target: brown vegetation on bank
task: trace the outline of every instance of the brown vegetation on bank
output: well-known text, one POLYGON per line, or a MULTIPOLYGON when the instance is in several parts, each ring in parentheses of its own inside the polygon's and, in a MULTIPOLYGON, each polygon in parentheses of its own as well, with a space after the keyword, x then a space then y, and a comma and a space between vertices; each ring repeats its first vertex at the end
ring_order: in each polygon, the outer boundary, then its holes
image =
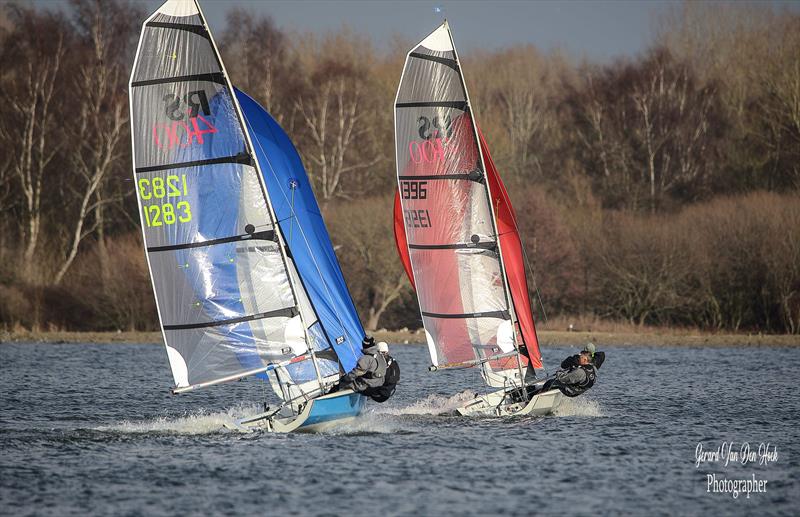
MULTIPOLYGON (((637 346, 659 347, 663 346, 716 347, 753 347, 800 346, 797 336, 785 334, 734 334, 703 332, 697 330, 653 327, 639 327, 603 320, 598 330, 571 331, 557 330, 539 330, 539 338, 543 348, 558 347, 583 347, 588 342, 596 343, 598 347, 637 346)), ((134 331, 114 332, 78 332, 60 331, 34 332, 22 329, 11 331, 0 331, 0 346, 5 343, 91 344, 135 344, 162 345, 161 332, 134 331)), ((392 345, 408 345, 425 346, 423 332, 405 329, 391 330, 380 329, 372 333, 376 339, 386 341, 392 345)))
MULTIPOLYGON (((661 18, 661 31, 642 55, 606 64, 578 63, 558 51, 546 55, 529 45, 464 56, 464 70, 479 121, 518 212, 523 240, 532 268, 531 289, 541 294, 547 314, 535 303, 541 329, 550 321, 624 321, 640 330, 650 325, 714 331, 800 333, 800 15, 761 5, 687 3, 661 18)), ((143 14, 138 4, 119 1, 74 0, 66 14, 11 4, 0 13, 0 229, 0 329, 154 331, 158 323, 142 247, 131 169, 126 83, 143 14)), ((379 53, 368 40, 349 30, 290 38, 271 20, 243 11, 231 11, 227 30, 217 36, 233 82, 260 101, 286 129, 303 157, 362 320, 370 328, 415 328, 420 324, 416 302, 397 259, 392 236, 392 197, 395 186, 392 104, 407 44, 379 53)))

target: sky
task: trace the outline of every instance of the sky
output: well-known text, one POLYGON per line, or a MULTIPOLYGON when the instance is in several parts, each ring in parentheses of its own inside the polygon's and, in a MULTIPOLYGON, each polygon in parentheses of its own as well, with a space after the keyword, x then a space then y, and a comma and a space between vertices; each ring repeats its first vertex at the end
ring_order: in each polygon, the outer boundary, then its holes
MULTIPOLYGON (((348 26, 355 31, 369 36, 378 48, 384 48, 395 34, 408 42, 417 42, 429 33, 446 17, 450 23, 456 45, 462 54, 477 48, 492 50, 513 45, 531 43, 544 52, 560 48, 573 57, 603 62, 626 56, 633 56, 645 50, 654 37, 655 20, 664 11, 681 5, 679 0, 542 0, 538 1, 528 0, 404 0, 199 0, 213 33, 218 34, 225 28, 225 12, 236 6, 271 16, 278 26, 289 31, 322 33, 348 26)), ((768 0, 763 3, 800 12, 800 0, 768 0)), ((67 0, 32 0, 35 5, 59 8, 68 5, 67 0)), ((137 0, 149 14, 161 4, 163 0, 137 0)))

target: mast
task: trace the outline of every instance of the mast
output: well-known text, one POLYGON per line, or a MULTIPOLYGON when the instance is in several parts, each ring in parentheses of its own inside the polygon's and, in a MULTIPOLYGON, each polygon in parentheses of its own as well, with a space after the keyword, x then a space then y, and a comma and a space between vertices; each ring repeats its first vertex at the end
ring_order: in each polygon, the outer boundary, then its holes
MULTIPOLYGON (((517 338, 516 326, 518 321, 514 304, 512 299, 502 252, 501 239, 497 228, 496 215, 488 177, 484 181, 485 190, 491 214, 492 226, 496 237, 498 257, 503 283, 504 294, 510 311, 513 331, 512 336, 516 353, 516 359, 521 385, 524 385, 525 374, 523 368, 517 338)), ((469 115, 472 122, 473 133, 478 150, 478 156, 484 176, 488 174, 481 147, 481 141, 479 137, 474 114, 456 47, 447 20, 445 20, 444 25, 451 42, 459 76, 466 100, 469 115)), ((522 390, 526 401, 528 399, 526 390, 522 390)))
MULTIPOLYGON (((265 184, 260 164, 255 155, 254 148, 242 110, 227 72, 212 34, 207 24, 206 19, 200 6, 198 0, 190 0, 194 2, 209 38, 219 65, 221 69, 233 102, 247 145, 248 152, 253 158, 254 165, 258 173, 259 183, 269 211, 270 217, 275 225, 277 239, 283 265, 288 272, 289 268, 286 251, 286 243, 279 227, 277 218, 265 184)), ((314 352, 311 339, 308 333, 308 328, 302 310, 299 310, 299 302, 291 272, 289 278, 289 284, 301 320, 305 338, 317 378, 320 390, 324 390, 324 386, 316 356, 314 352)))

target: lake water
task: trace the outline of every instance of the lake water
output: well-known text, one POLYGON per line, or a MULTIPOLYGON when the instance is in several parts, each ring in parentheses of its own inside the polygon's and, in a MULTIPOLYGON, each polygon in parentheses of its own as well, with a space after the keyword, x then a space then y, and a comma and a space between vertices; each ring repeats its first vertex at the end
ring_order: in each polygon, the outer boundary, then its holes
MULTIPOLYGON (((111 515, 289 514, 294 515, 477 515, 576 514, 580 515, 771 514, 797 515, 797 499, 800 494, 800 399, 797 395, 797 348, 676 348, 606 347, 607 358, 595 387, 585 396, 568 401, 557 416, 538 418, 463 418, 445 414, 480 383, 477 371, 427 372, 427 352, 422 346, 396 346, 391 350, 402 366, 402 380, 395 398, 382 405, 370 403, 366 416, 331 433, 306 435, 237 434, 221 431, 222 423, 257 409, 264 387, 250 380, 180 396, 169 395, 170 379, 163 346, 146 345, 0 344, 0 514, 111 515), (721 479, 766 479, 765 492, 737 495, 707 491, 709 473, 721 479), (698 442, 710 453, 726 442, 738 453, 747 441, 752 452, 769 443, 770 456, 731 458, 695 464, 698 442)), ((545 362, 554 365, 574 349, 547 348, 545 362)))

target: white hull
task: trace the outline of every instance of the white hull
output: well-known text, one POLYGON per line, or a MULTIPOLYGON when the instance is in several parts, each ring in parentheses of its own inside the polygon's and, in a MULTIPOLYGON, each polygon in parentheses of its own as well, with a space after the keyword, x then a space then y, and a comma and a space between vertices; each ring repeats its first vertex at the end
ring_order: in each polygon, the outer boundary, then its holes
POLYGON ((536 394, 527 402, 523 400, 518 402, 512 401, 508 390, 501 390, 479 396, 456 410, 461 416, 501 416, 524 415, 540 416, 550 414, 558 407, 563 399, 563 395, 558 389, 553 389, 546 392, 536 394))

